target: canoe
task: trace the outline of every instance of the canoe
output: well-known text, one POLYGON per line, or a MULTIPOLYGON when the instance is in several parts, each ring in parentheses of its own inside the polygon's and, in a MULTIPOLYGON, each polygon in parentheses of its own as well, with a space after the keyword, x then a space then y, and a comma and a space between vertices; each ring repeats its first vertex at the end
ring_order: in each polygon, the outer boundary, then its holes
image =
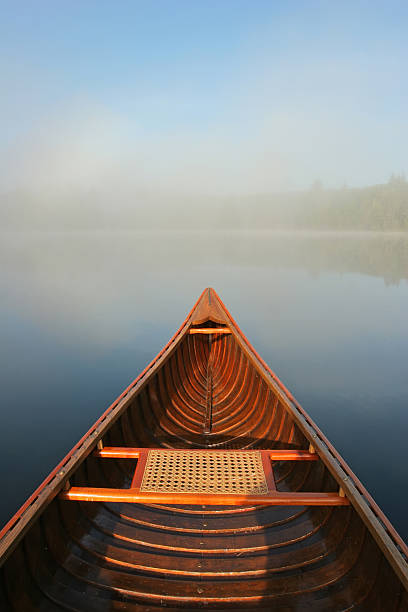
POLYGON ((349 611, 408 611, 408 548, 350 468, 297 401, 251 346, 214 290, 206 289, 172 339, 94 424, 0 532, 0 609, 6 611, 98 611, 210 610, 349 611))

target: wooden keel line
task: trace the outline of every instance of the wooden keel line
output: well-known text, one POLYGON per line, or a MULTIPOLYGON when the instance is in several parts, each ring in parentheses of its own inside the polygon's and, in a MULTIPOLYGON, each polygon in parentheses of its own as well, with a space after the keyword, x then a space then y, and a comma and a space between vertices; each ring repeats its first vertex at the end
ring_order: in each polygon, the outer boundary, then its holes
POLYGON ((210 334, 208 338, 209 342, 209 354, 207 366, 207 379, 206 402, 206 408, 204 424, 203 433, 206 434, 210 434, 212 429, 212 421, 213 381, 212 354, 212 337, 210 334))

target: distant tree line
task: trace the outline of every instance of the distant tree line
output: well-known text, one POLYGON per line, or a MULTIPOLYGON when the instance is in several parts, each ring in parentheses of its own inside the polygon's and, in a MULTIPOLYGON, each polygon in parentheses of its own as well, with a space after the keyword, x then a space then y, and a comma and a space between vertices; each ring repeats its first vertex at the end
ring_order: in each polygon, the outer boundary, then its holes
POLYGON ((393 175, 387 183, 361 188, 349 188, 345 185, 339 189, 325 189, 320 181, 316 180, 309 190, 276 194, 261 194, 225 200, 220 209, 218 220, 223 227, 267 229, 283 229, 361 231, 408 231, 408 183, 404 175, 393 175))
POLYGON ((312 189, 309 196, 304 195, 306 205, 299 207, 295 219, 295 225, 305 228, 322 229, 355 230, 408 231, 408 183, 404 175, 396 175, 392 174, 388 183, 357 189, 344 188, 337 190, 312 189))
POLYGON ((62 230, 68 231, 101 229, 106 230, 176 230, 205 229, 277 230, 281 229, 363 231, 408 231, 408 183, 404 175, 392 175, 388 183, 361 188, 325 189, 320 181, 315 181, 310 189, 302 191, 223 198, 219 197, 162 195, 158 197, 151 193, 130 193, 120 196, 114 194, 93 192, 85 193, 64 193, 54 197, 17 191, 0 196, 0 231, 9 229, 62 230))

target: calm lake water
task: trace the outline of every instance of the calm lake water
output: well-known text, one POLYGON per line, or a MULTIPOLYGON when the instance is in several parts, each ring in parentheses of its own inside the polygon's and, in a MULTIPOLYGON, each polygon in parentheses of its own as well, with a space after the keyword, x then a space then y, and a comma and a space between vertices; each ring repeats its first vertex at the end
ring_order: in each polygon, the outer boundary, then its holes
POLYGON ((4 523, 109 404, 167 342, 205 286, 214 286, 251 342, 306 409, 362 480, 403 537, 408 540, 408 280, 408 236, 365 234, 214 233, 80 232, 44 234, 3 234, 1 240, 0 358, 1 362, 0 523, 4 523))

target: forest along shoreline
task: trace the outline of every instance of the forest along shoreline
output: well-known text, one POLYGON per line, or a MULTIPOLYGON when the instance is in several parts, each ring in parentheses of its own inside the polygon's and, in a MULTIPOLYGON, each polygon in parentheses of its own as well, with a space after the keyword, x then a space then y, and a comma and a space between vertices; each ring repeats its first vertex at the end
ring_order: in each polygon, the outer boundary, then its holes
POLYGON ((345 185, 338 189, 325 189, 320 181, 315 181, 309 189, 301 191, 216 197, 199 195, 158 194, 151 191, 128 194, 96 190, 84 192, 74 190, 47 194, 16 190, 1 194, 0 225, 2 231, 31 230, 65 231, 82 230, 230 230, 238 229, 253 230, 279 230, 408 232, 408 182, 404 175, 392 175, 387 183, 358 188, 351 188, 345 185))

